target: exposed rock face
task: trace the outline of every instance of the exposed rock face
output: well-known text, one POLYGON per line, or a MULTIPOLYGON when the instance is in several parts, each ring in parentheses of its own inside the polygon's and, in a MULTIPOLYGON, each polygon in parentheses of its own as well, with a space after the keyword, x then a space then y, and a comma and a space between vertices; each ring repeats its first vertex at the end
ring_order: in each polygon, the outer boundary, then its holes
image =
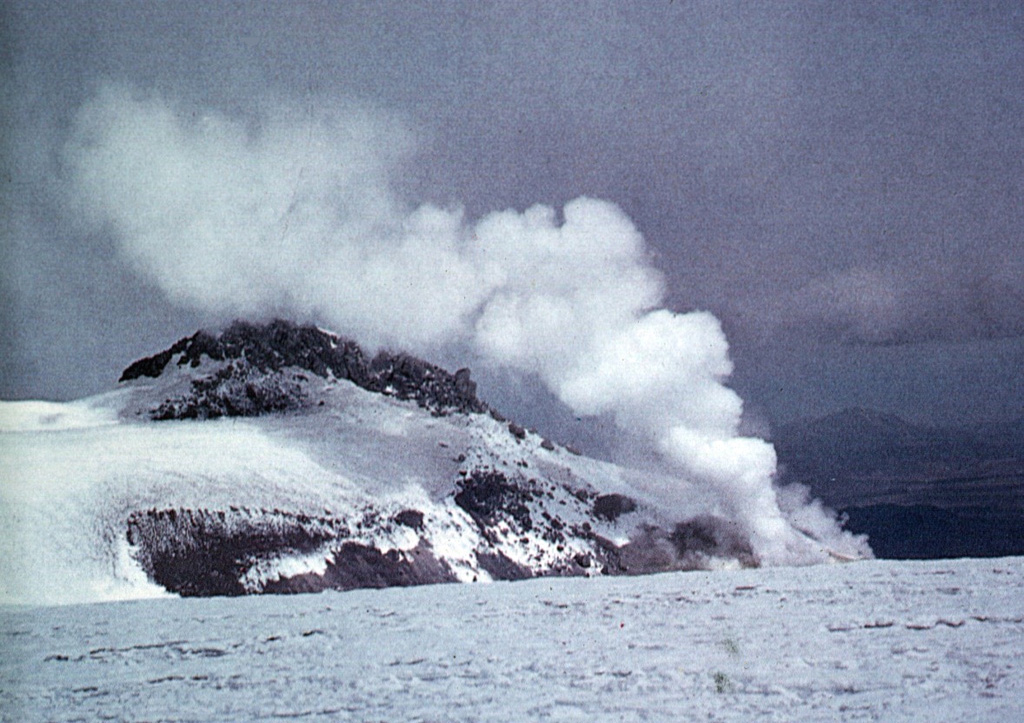
POLYGON ((600 518, 615 522, 621 515, 633 512, 636 508, 636 504, 634 500, 626 496, 619 494, 609 494, 599 496, 595 499, 593 507, 594 514, 600 518))
POLYGON ((372 505, 346 514, 301 515, 285 511, 234 507, 224 510, 173 508, 135 511, 128 517, 126 535, 133 555, 149 578, 166 589, 184 596, 237 595, 260 593, 285 593, 442 583, 473 579, 516 580, 539 576, 594 575, 632 575, 664 571, 707 568, 712 557, 727 555, 750 565, 757 564, 746 542, 718 518, 694 518, 670 530, 642 524, 626 544, 617 544, 594 531, 600 520, 592 511, 593 493, 523 476, 509 476, 494 468, 481 468, 465 473, 429 515, 411 507, 388 512, 372 505), (450 531, 458 528, 460 518, 470 525, 462 528, 459 557, 451 558, 450 531), (447 554, 434 550, 438 540, 449 547, 447 554))
POLYGON ((307 573, 267 581, 261 592, 273 593, 317 592, 325 589, 346 590, 361 588, 378 588, 456 582, 456 578, 448 566, 434 555, 429 545, 422 543, 407 551, 391 550, 383 552, 374 547, 356 542, 345 542, 331 551, 331 555, 322 573, 307 573))
MULTIPOLYGON (((172 508, 135 511, 128 518, 126 531, 132 554, 152 581, 182 596, 241 595, 263 593, 289 593, 442 583, 471 579, 454 571, 451 559, 435 551, 437 527, 431 528, 421 510, 405 509, 388 516, 369 508, 354 516, 295 514, 280 510, 237 508, 222 510, 172 508)), ((588 521, 568 523, 556 515, 564 509, 578 520, 588 506, 574 494, 549 496, 550 486, 536 480, 513 480, 494 470, 480 470, 463 478, 443 511, 468 513, 477 530, 465 534, 466 554, 456 563, 475 580, 478 574, 496 580, 515 580, 541 576, 592 575, 638 575, 673 570, 707 569, 714 559, 731 558, 748 567, 759 564, 746 540, 724 519, 704 515, 678 524, 670 531, 651 525, 641 525, 624 544, 617 544, 597 533, 588 521)))
POLYGON ((154 509, 132 513, 127 520, 127 540, 134 548, 136 558, 152 580, 168 590, 185 596, 240 595, 253 591, 244 584, 244 577, 261 559, 286 554, 312 554, 328 543, 349 534, 348 526, 343 521, 327 518, 316 518, 279 511, 236 509, 228 510, 154 509))
POLYGON ((397 524, 402 525, 417 530, 422 530, 424 523, 424 514, 418 510, 406 509, 395 515, 394 520, 397 524))
POLYGON ((506 476, 499 472, 491 470, 475 470, 458 482, 460 490, 455 496, 455 503, 471 515, 483 529, 494 523, 498 517, 502 516, 514 521, 521 532, 528 532, 534 528, 527 503, 533 495, 518 486, 510 483, 506 476))
POLYGON ((204 356, 214 362, 227 362, 226 366, 207 376, 194 380, 189 394, 168 400, 152 412, 155 419, 210 418, 225 416, 251 416, 301 407, 306 401, 296 378, 285 374, 286 370, 303 370, 319 377, 348 380, 364 389, 412 401, 438 415, 454 412, 481 413, 489 409, 476 395, 476 387, 467 368, 453 373, 406 354, 382 351, 370 360, 356 343, 312 326, 299 326, 279 319, 264 325, 236 321, 218 336, 202 331, 177 342, 167 350, 135 362, 124 371, 119 381, 124 382, 143 377, 159 378, 175 357, 177 366, 199 368, 204 356))
POLYGON ((286 593, 455 582, 456 578, 448 566, 432 554, 429 543, 422 541, 410 550, 382 550, 347 538, 353 533, 345 521, 334 518, 291 514, 277 510, 234 509, 226 511, 175 509, 135 512, 128 518, 127 535, 137 558, 151 579, 168 590, 185 596, 238 595, 257 593, 286 593), (283 559, 309 557, 317 568, 304 573, 259 575, 261 568, 270 568, 283 559))
MULTIPOLYGON (((128 517, 126 535, 134 556, 150 579, 169 591, 185 596, 232 596, 262 593, 292 593, 457 582, 459 578, 444 557, 435 553, 422 511, 406 509, 388 518, 366 509, 360 519, 296 514, 278 510, 239 508, 220 510, 172 508, 136 511, 128 517), (395 545, 397 527, 414 531, 413 544, 395 545)), ((575 551, 565 551, 562 560, 541 568, 512 559, 506 552, 517 552, 520 536, 531 530, 550 542, 567 543, 567 537, 558 531, 565 527, 548 513, 537 527, 531 524, 526 502, 532 495, 492 470, 469 476, 455 507, 469 510, 478 532, 466 538, 476 543, 468 559, 471 568, 496 580, 516 580, 542 575, 581 575, 590 572, 625 573, 619 565, 610 565, 601 545, 592 545, 594 537, 588 530, 579 530, 575 551)))
POLYGON ((300 408, 306 404, 306 395, 300 382, 301 377, 289 377, 281 373, 267 372, 251 366, 243 359, 229 364, 209 376, 194 380, 189 393, 172 399, 167 399, 150 413, 155 420, 184 419, 204 419, 225 416, 232 417, 251 416, 300 408))

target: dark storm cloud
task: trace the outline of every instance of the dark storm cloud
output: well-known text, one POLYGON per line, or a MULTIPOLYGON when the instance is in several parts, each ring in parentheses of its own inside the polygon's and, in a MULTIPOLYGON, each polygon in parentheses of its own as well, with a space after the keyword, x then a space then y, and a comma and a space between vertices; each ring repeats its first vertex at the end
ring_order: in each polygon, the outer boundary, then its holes
POLYGON ((793 293, 774 300, 774 320, 763 329, 770 333, 784 333, 847 344, 888 345, 936 341, 959 342, 1020 337, 1024 332, 1024 265, 1009 258, 1004 266, 973 274, 958 268, 920 273, 906 268, 881 270, 855 269, 820 280, 815 280, 793 293))
POLYGON ((825 338, 867 343, 908 343, 926 340, 966 340, 1020 336, 1024 331, 1024 262, 1020 253, 1024 189, 1024 39, 1020 9, 971 6, 959 10, 947 6, 907 12, 857 11, 843 33, 835 24, 820 37, 830 48, 807 59, 803 75, 805 123, 793 133, 804 146, 790 167, 798 169, 784 196, 802 190, 801 212, 815 238, 802 238, 802 247, 812 253, 820 243, 823 263, 809 275, 795 274, 792 287, 774 295, 770 305, 779 324, 825 338))
POLYGON ((832 341, 878 344, 915 343, 979 344, 989 337, 1021 338, 1021 231, 1024 221, 1024 18, 1018 3, 903 4, 733 3, 301 3, 297 4, 7 3, 4 22, 11 50, 3 81, 6 117, 3 201, 5 212, 3 321, 22 332, 0 369, 3 395, 71 396, 104 388, 124 361, 210 319, 172 305, 125 265, 112 239, 100 232, 82 233, 67 206, 62 149, 77 112, 103 82, 121 83, 171 99, 180 106, 254 123, 275 105, 340 97, 379 107, 411 127, 419 153, 395 180, 395 192, 412 203, 460 204, 472 220, 500 208, 562 203, 584 194, 619 204, 644 236, 678 309, 707 308, 722 317, 740 362, 736 373, 754 388, 768 388, 773 370, 745 363, 767 345, 779 361, 801 358, 832 341), (93 373, 48 352, 57 346, 87 344, 93 373))

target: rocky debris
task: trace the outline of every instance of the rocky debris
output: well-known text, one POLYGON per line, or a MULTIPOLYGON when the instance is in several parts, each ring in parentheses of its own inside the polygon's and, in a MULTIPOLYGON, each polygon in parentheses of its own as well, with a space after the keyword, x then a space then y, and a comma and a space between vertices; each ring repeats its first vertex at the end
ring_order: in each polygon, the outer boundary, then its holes
POLYGON ((255 593, 290 593, 442 583, 457 580, 448 565, 434 555, 428 543, 422 540, 411 550, 382 550, 347 538, 351 532, 344 521, 333 518, 293 514, 277 510, 254 510, 234 508, 227 511, 176 509, 136 511, 127 520, 127 538, 135 557, 152 580, 171 592, 186 596, 233 596, 255 593), (323 570, 261 579, 250 574, 261 565, 286 556, 318 555, 324 560, 323 570))
POLYGON ((150 413, 154 420, 185 419, 210 419, 224 416, 233 417, 256 416, 267 413, 284 411, 303 407, 307 398, 299 379, 289 378, 285 375, 264 372, 242 361, 230 364, 211 376, 194 380, 189 394, 166 400, 150 413))
POLYGON ((175 355, 184 353, 194 345, 200 346, 208 343, 209 335, 201 331, 194 335, 180 340, 169 348, 155 355, 138 360, 129 365, 122 374, 118 382, 124 382, 143 377, 158 378, 163 372, 167 365, 175 355))
POLYGON ((416 530, 422 531, 424 527, 424 516, 422 512, 410 509, 405 509, 395 515, 394 520, 397 524, 416 530))
POLYGON ((407 400, 413 400, 437 415, 452 411, 471 413, 484 413, 488 408, 476 396, 476 384, 470 379, 470 371, 464 368, 456 371, 454 375, 441 368, 406 354, 392 354, 381 350, 368 367, 370 374, 365 384, 356 383, 366 389, 407 400))
POLYGON ((533 529, 533 523, 527 503, 532 499, 532 494, 511 481, 502 473, 496 470, 484 469, 474 469, 458 482, 459 489, 454 498, 456 504, 472 516, 482 528, 491 527, 500 516, 515 521, 521 531, 529 531, 533 529))
POLYGON ((299 326, 283 320, 276 320, 264 325, 236 321, 217 336, 202 330, 192 336, 178 341, 170 348, 153 356, 134 362, 124 371, 119 381, 124 382, 144 376, 159 377, 173 358, 179 355, 177 366, 199 367, 204 355, 213 361, 242 360, 264 372, 277 371, 288 366, 303 368, 325 378, 329 374, 355 381, 367 377, 368 363, 358 345, 312 326, 299 326))
MULTIPOLYGON (((294 593, 444 583, 458 581, 449 564, 434 553, 421 511, 406 508, 388 518, 371 509, 364 511, 363 520, 350 527, 347 521, 330 515, 318 516, 271 510, 233 507, 227 510, 174 508, 141 510, 128 515, 126 536, 131 552, 151 581, 180 596, 232 596, 268 593, 294 593), (364 535, 382 533, 387 540, 390 526, 401 525, 422 533, 416 545, 409 549, 373 546, 364 535), (295 569, 293 564, 277 565, 282 559, 311 560, 308 571, 281 574, 282 570, 295 569)), ((493 530, 513 519, 520 525, 528 523, 522 492, 495 474, 479 475, 463 500, 473 511, 486 541, 498 539, 493 530)), ((568 560, 544 572, 516 562, 488 541, 474 553, 477 566, 496 580, 519 580, 542 574, 584 574, 591 561, 587 554, 583 563, 568 560)))
POLYGON ((635 511, 636 507, 636 502, 631 498, 621 494, 614 493, 598 496, 595 500, 593 506, 593 513, 598 517, 613 522, 623 515, 635 511))
POLYGON ((221 416, 249 416, 300 407, 307 402, 299 387, 283 373, 288 369, 305 370, 319 377, 345 379, 367 390, 415 402, 435 415, 453 413, 483 413, 490 410, 476 395, 476 387, 467 368, 453 373, 406 354, 381 351, 370 361, 357 344, 312 326, 300 326, 280 319, 264 325, 236 321, 217 336, 201 331, 177 342, 167 350, 132 363, 121 375, 121 382, 147 377, 159 378, 176 356, 179 367, 199 368, 204 356, 215 362, 229 362, 228 366, 211 375, 193 381, 191 390, 181 397, 168 400, 152 413, 155 419, 210 418, 221 416))

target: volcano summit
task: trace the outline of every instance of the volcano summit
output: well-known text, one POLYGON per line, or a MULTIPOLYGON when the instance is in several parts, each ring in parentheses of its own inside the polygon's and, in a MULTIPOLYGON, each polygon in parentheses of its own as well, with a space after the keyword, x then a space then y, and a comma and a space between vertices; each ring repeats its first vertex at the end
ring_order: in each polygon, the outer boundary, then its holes
POLYGON ((170 593, 199 596, 292 592, 573 575, 612 575, 761 564, 741 528, 705 486, 583 457, 509 421, 478 398, 468 370, 449 371, 407 355, 381 352, 371 358, 354 342, 315 327, 276 321, 263 325, 236 322, 217 335, 202 331, 127 367, 116 391, 74 403, 3 402, 4 467, 15 471, 13 483, 4 487, 3 524, 20 532, 4 538, 2 597, 5 601, 66 602, 170 593), (654 490, 678 489, 677 500, 668 507, 654 490))

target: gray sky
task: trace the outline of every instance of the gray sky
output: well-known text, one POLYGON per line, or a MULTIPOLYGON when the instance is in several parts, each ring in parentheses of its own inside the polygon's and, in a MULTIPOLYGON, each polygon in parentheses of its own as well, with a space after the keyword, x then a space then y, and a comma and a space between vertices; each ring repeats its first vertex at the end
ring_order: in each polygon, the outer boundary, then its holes
MULTIPOLYGON (((404 164, 397 189, 408 202, 463 206, 467 217, 542 203, 558 207, 581 194, 614 202, 628 215, 647 241, 652 263, 665 274, 671 309, 707 309, 723 320, 736 364, 733 380, 754 420, 776 423, 854 405, 878 408, 923 421, 951 423, 1019 417, 1024 403, 1024 21, 1021 3, 731 3, 727 2, 559 3, 355 3, 75 3, 5 2, 2 12, 3 131, 0 397, 71 398, 108 389, 126 364, 224 316, 173 302, 126 261, 110 233, 82 227, 69 197, 65 148, 77 113, 103 83, 120 83, 189 108, 255 122, 272 102, 314 105, 341 98, 376 108, 410 130, 419 150, 404 164)), ((549 398, 493 374, 482 374, 483 393, 500 407, 544 423, 549 398)))

